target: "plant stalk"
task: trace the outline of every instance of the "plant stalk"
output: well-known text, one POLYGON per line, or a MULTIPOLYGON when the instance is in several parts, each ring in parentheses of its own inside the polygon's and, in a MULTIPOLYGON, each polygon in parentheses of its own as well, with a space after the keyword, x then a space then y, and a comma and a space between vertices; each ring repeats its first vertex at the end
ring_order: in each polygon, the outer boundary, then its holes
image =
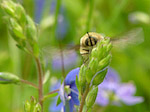
POLYGON ((21 79, 21 82, 29 85, 37 89, 38 89, 38 86, 33 83, 26 80, 21 79))
POLYGON ((87 84, 86 87, 85 92, 83 94, 81 98, 81 102, 79 108, 79 112, 82 112, 84 105, 86 97, 89 91, 90 84, 87 84))
POLYGON ((50 95, 59 91, 59 89, 57 89, 55 90, 50 92, 46 95, 50 95))
POLYGON ((42 70, 41 64, 39 58, 35 58, 37 66, 38 72, 38 82, 39 96, 39 102, 41 106, 42 110, 41 112, 43 112, 43 86, 42 79, 43 81, 43 77, 42 73, 43 75, 42 70))

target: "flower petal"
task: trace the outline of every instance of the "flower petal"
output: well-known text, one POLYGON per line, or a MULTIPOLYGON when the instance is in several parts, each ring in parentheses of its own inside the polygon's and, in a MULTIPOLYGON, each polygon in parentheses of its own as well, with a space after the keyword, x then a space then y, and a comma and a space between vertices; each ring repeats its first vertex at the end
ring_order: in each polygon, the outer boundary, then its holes
POLYGON ((74 105, 79 105, 78 92, 78 90, 76 86, 75 82, 70 85, 71 93, 68 95, 71 96, 71 100, 73 101, 74 105))
MULTIPOLYGON (((107 92, 102 90, 98 90, 97 98, 96 99, 95 103, 100 104, 98 105, 104 106, 108 105, 109 101, 109 98, 107 92)), ((98 87, 98 89, 99 89, 99 88, 98 87)))
POLYGON ((65 98, 64 85, 64 81, 60 87, 59 92, 60 98, 65 106, 65 98))
POLYGON ((119 83, 120 82, 120 78, 117 72, 113 69, 109 67, 104 81, 110 82, 114 82, 119 83))
MULTIPOLYGON (((77 59, 77 55, 75 51, 73 50, 71 51, 63 51, 63 56, 64 60, 63 63, 64 61, 64 66, 65 70, 69 70, 68 69, 73 67, 76 63, 77 59)), ((62 66, 62 59, 60 53, 55 54, 52 58, 52 66, 53 70, 58 70, 56 71, 61 70, 62 66)))
POLYGON ((126 85, 125 83, 121 85, 120 86, 116 92, 117 97, 124 103, 127 105, 132 105, 143 102, 143 98, 142 97, 134 96, 133 96, 136 90, 135 86, 131 83, 127 83, 126 85))
POLYGON ((132 105, 143 102, 144 101, 143 97, 133 96, 125 96, 127 97, 122 97, 120 100, 127 105, 132 105))
POLYGON ((135 94, 136 90, 135 86, 131 83, 123 83, 125 84, 121 84, 117 90, 117 92, 116 92, 118 96, 122 97, 126 96, 130 96, 135 94))
POLYGON ((64 108, 65 112, 75 112, 73 111, 74 109, 74 103, 70 100, 65 102, 67 103, 66 104, 64 108))
POLYGON ((75 82, 76 78, 76 74, 78 77, 79 73, 79 66, 78 68, 74 69, 68 73, 65 79, 65 83, 66 85, 70 85, 70 84, 75 82))
POLYGON ((63 107, 63 103, 61 103, 58 105, 56 105, 56 101, 58 100, 54 100, 52 104, 51 104, 49 108, 50 112, 60 112, 60 111, 63 107))

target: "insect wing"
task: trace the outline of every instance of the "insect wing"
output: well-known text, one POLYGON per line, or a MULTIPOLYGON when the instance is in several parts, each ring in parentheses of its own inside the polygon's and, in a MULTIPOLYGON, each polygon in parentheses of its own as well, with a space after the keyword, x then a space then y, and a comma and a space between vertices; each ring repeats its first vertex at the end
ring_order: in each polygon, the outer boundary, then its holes
POLYGON ((125 48, 129 46, 136 45, 140 44, 140 43, 144 42, 144 36, 143 29, 141 28, 138 28, 131 30, 126 33, 122 36, 114 37, 116 38, 111 38, 111 40, 113 44, 113 46, 121 48, 125 48))

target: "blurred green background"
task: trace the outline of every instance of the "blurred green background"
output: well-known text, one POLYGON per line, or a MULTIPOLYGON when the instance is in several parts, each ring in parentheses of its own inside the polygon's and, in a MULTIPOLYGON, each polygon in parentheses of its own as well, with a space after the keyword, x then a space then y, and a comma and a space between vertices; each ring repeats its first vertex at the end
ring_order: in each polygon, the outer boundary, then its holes
MULTIPOLYGON (((38 26, 41 27, 40 32, 39 43, 42 48, 46 46, 51 45, 58 47, 58 41, 54 37, 62 37, 61 42, 64 44, 72 43, 79 44, 80 38, 88 31, 92 31, 100 33, 103 33, 107 36, 113 37, 121 34, 126 32, 131 29, 139 27, 143 28, 144 36, 145 41, 138 45, 133 46, 129 46, 124 49, 114 48, 112 52, 112 57, 113 55, 111 66, 113 68, 119 73, 123 82, 133 81, 136 86, 137 90, 136 95, 144 97, 144 102, 133 106, 123 106, 121 107, 111 106, 105 111, 112 112, 150 112, 150 43, 150 0, 85 0, 61 0, 60 14, 63 16, 67 25, 61 28, 62 24, 58 25, 58 30, 64 30, 66 27, 65 34, 60 34, 64 32, 64 31, 54 34, 52 33, 56 30, 54 21, 56 13, 55 7, 57 0, 41 0, 41 4, 38 0, 15 0, 13 1, 21 3, 29 15, 36 21, 38 26), (136 12, 139 12, 135 14, 142 14, 140 15, 130 15, 136 12), (42 6, 40 5, 45 4, 42 6)), ((7 24, 5 20, 5 16, 0 8, 0 72, 11 72, 15 74, 24 79, 37 83, 36 68, 35 64, 31 56, 27 55, 16 47, 14 40, 9 36, 7 29, 7 24)), ((30 98, 31 95, 37 97, 38 93, 34 88, 24 85, 19 86, 15 85, 0 85, 0 112, 23 112, 23 105, 26 100, 30 98)), ((51 71, 51 76, 60 76, 61 72, 57 73, 53 72, 52 68, 48 67, 51 71)), ((47 112, 50 100, 45 102, 45 111, 47 112)), ((45 93, 49 91, 49 84, 47 84, 44 89, 45 93)), ((77 61, 80 63, 75 66, 81 66, 81 58, 77 61)), ((70 70, 66 70, 66 74, 67 72, 70 70)), ((61 16, 60 19, 61 22, 61 16)))

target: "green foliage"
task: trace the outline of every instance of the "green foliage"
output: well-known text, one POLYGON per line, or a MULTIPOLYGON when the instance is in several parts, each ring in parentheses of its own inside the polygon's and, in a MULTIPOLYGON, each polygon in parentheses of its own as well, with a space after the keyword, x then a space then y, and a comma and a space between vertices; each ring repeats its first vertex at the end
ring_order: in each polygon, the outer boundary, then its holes
POLYGON ((18 45, 18 47, 25 51, 29 52, 27 53, 32 53, 33 51, 34 56, 38 57, 39 55, 39 49, 37 43, 37 37, 38 37, 37 33, 37 29, 35 24, 31 18, 27 15, 23 7, 19 4, 17 4, 9 0, 4 0, 6 1, 2 1, 1 6, 3 10, 6 14, 5 14, 7 18, 7 22, 9 22, 8 25, 9 23, 9 28, 11 36, 14 38, 18 45))
MULTIPOLYGON (((107 36, 114 37, 136 27, 142 27, 144 31, 145 40, 142 44, 134 46, 129 46, 125 49, 121 49, 119 45, 117 48, 113 47, 112 54, 113 55, 111 65, 121 76, 121 81, 134 81, 137 88, 137 95, 143 96, 145 100, 144 103, 133 106, 126 106, 124 105, 120 107, 112 106, 108 106, 107 109, 105 107, 95 106, 92 111, 94 112, 98 112, 102 110, 106 112, 127 112, 125 111, 134 112, 146 112, 150 110, 149 104, 150 98, 150 91, 149 86, 150 78, 149 74, 150 70, 150 52, 149 54, 150 44, 149 46, 150 38, 149 39, 150 31, 149 19, 150 9, 150 0, 125 0, 121 1, 115 0, 94 0, 94 7, 90 25, 90 31, 93 31, 103 33, 107 36), (136 20, 136 24, 129 21, 129 16, 132 13, 136 20)), ((22 28, 26 23, 26 19, 23 12, 21 6, 13 2, 9 2, 9 3, 5 0, 0 0, 5 4, 3 8, 1 3, 0 14, 0 71, 4 71, 13 72, 14 74, 18 74, 23 78, 36 82, 36 78, 35 66, 31 57, 15 49, 14 50, 16 42, 10 40, 9 35, 8 37, 7 27, 10 21, 8 16, 12 16, 12 19, 21 18, 16 21, 22 28), (15 10, 15 7, 19 9, 21 10, 15 10), (21 72, 21 74, 15 72, 17 71, 21 72), (6 20, 6 22, 3 21, 6 20)), ((88 21, 88 17, 90 2, 86 0, 80 0, 74 1, 64 0, 61 5, 65 11, 64 13, 67 18, 67 21, 69 21, 70 31, 65 38, 65 42, 73 42, 79 45, 79 41, 82 35, 86 33, 86 28, 88 21)), ((37 92, 36 90, 27 86, 20 87, 12 85, 0 85, 0 104, 1 106, 0 111, 5 112, 23 112, 22 102, 29 98, 31 94, 36 96, 37 92)), ((54 15, 51 13, 49 13, 50 5, 50 1, 46 1, 43 12, 44 12, 43 16, 40 18, 44 19, 49 16, 52 17, 47 19, 50 23, 49 27, 46 27, 43 32, 39 35, 38 39, 40 39, 40 48, 52 44, 51 39, 53 39, 52 32, 55 29, 53 28, 54 22, 54 15)), ((25 16, 27 12, 31 17, 35 17, 34 13, 35 11, 35 5, 34 1, 30 0, 24 0, 22 4, 26 11, 25 16)), ((17 39, 21 49, 25 49, 26 43, 21 40, 17 36, 16 38, 11 26, 11 30, 9 32, 15 40, 17 39)), ((51 73, 51 77, 60 77, 61 72, 56 73, 51 73)), ((50 100, 45 103, 45 108, 46 112, 48 111, 50 100)), ((43 90, 49 92, 49 83, 43 90)), ((92 57, 97 53, 95 49, 95 54, 93 52, 92 57)), ((21 1, 19 0, 8 0, 11 1, 21 1)), ((54 46, 58 44, 57 40, 54 46)), ((82 65, 79 62, 78 66, 82 65)), ((107 45, 110 47, 113 45, 107 45)), ((52 49, 48 50, 51 52, 52 49)), ((48 84, 50 80, 49 79, 48 84)))
POLYGON ((31 97, 30 101, 27 100, 24 105, 24 108, 25 112, 41 112, 41 106, 36 100, 34 97, 31 97))

